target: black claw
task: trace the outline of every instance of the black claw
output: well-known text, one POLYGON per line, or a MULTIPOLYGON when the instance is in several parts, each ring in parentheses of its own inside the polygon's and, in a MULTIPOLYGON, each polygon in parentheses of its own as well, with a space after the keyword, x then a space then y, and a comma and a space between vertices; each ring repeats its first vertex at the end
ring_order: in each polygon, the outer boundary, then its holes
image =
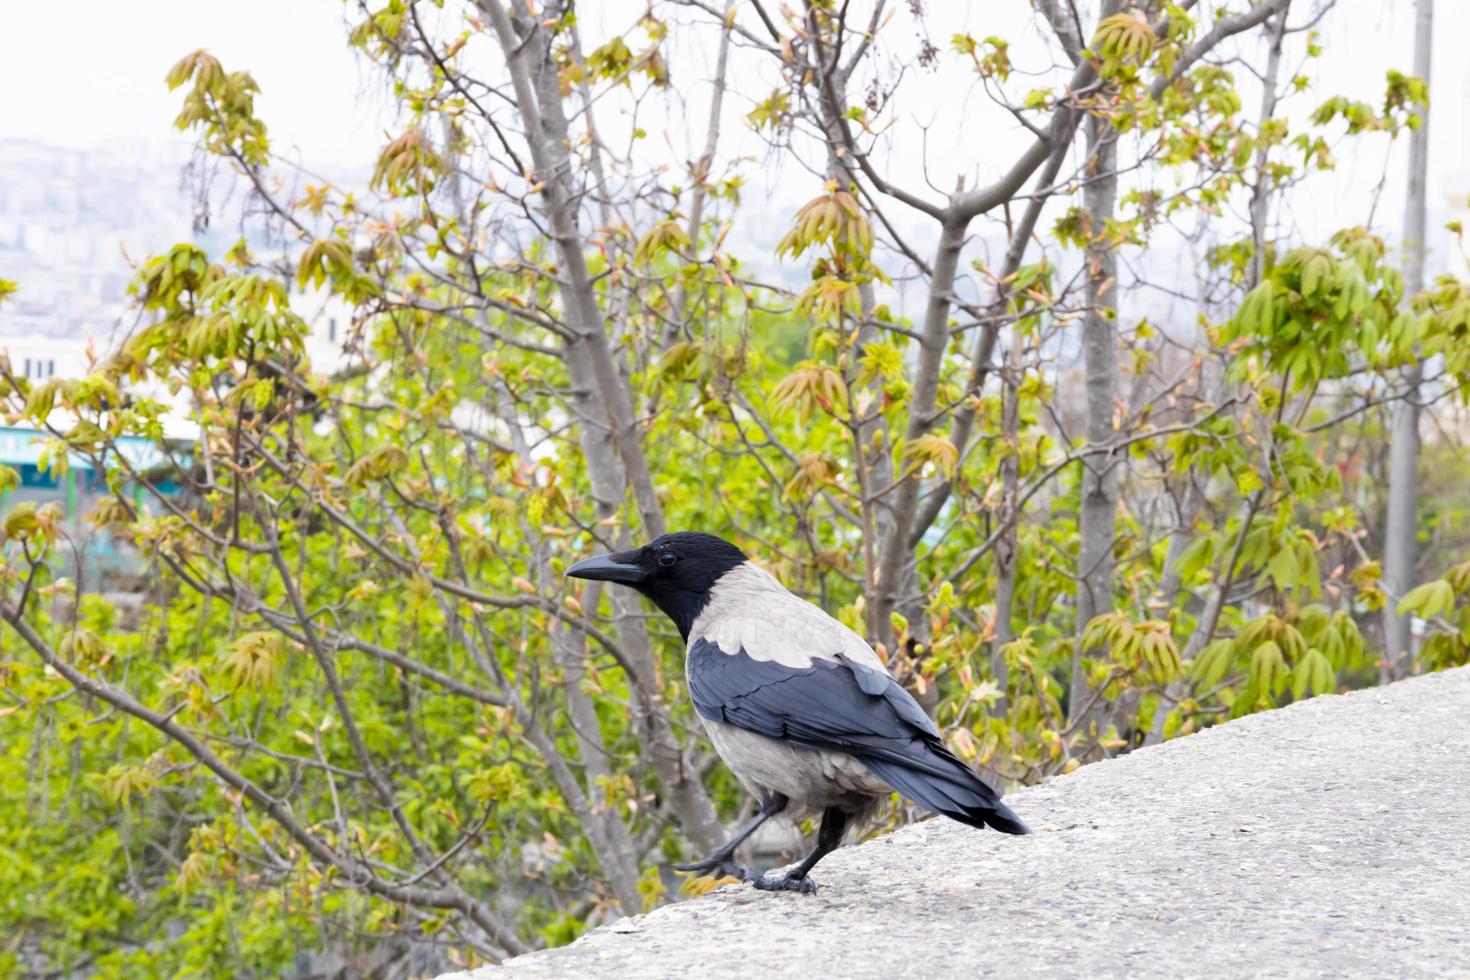
POLYGON ((753 886, 758 890, 773 891, 792 891, 804 894, 815 894, 817 890, 817 884, 809 877, 797 877, 790 874, 782 875, 766 874, 752 881, 753 886))

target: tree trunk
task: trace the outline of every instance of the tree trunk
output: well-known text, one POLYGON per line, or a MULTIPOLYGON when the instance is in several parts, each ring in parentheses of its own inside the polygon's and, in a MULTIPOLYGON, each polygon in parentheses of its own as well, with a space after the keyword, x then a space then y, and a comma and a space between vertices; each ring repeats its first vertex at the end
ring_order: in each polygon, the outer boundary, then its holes
MULTIPOLYGON (((1272 179, 1267 170, 1269 144, 1263 142, 1257 147, 1255 158, 1256 183, 1252 189, 1250 207, 1253 247, 1253 254, 1247 286, 1252 289, 1261 282, 1264 275, 1267 245, 1266 230, 1272 193, 1272 179)), ((1271 43, 1263 86, 1262 101, 1258 125, 1262 126, 1273 117, 1278 99, 1277 85, 1288 11, 1284 9, 1277 17, 1271 33, 1271 43)))
MULTIPOLYGON (((952 218, 943 224, 933 264, 917 366, 913 372, 914 384, 910 397, 905 442, 909 446, 930 430, 935 415, 942 361, 950 339, 951 298, 968 226, 968 219, 952 218)), ((876 625, 885 642, 892 640, 890 614, 898 610, 913 622, 915 606, 921 609, 923 598, 910 591, 917 585, 914 572, 916 545, 909 542, 909 532, 916 519, 921 482, 916 475, 903 478, 893 495, 892 520, 882 551, 877 585, 878 599, 876 625)))
MULTIPOLYGON (((849 75, 836 61, 833 51, 831 63, 812 63, 811 71, 828 73, 832 100, 822 98, 817 109, 826 141, 828 179, 841 187, 852 184, 850 167, 839 150, 845 145, 836 112, 845 104, 849 75)), ((869 475, 869 491, 888 486, 894 477, 889 455, 890 437, 882 413, 877 414, 859 427, 855 435, 857 462, 869 475)), ((863 502, 865 543, 864 553, 881 555, 883 543, 889 540, 894 526, 892 493, 863 502)), ((878 302, 872 282, 865 281, 858 284, 861 322, 858 328, 856 354, 849 368, 849 384, 857 370, 857 363, 865 347, 881 339, 881 334, 871 318, 878 302)), ((899 610, 910 623, 910 635, 924 643, 928 642, 927 622, 923 616, 913 617, 914 595, 918 594, 917 543, 903 557, 901 575, 908 584, 909 608, 899 610)), ((864 592, 868 610, 868 641, 888 644, 891 639, 887 616, 882 614, 880 597, 885 590, 880 586, 864 592)), ((876 403, 881 398, 882 379, 875 378, 866 388, 876 403)), ((866 581, 871 584, 873 579, 870 573, 866 581)))
MULTIPOLYGON (((1385 646, 1380 671, 1381 683, 1392 682, 1412 655, 1411 616, 1394 612, 1398 600, 1414 586, 1417 535, 1418 473, 1420 453, 1419 420, 1419 389, 1423 370, 1417 361, 1403 372, 1404 397, 1393 413, 1390 444, 1389 491, 1384 538, 1383 580, 1389 599, 1383 610, 1385 646)), ((1403 233, 1405 256, 1405 293, 1410 296, 1423 289, 1426 216, 1428 121, 1427 108, 1421 109, 1423 122, 1410 136, 1409 179, 1403 233)), ((1433 0, 1416 0, 1414 73, 1427 82, 1431 71, 1433 0)))
MULTIPOLYGON (((619 376, 582 247, 575 195, 566 181, 573 168, 568 147, 568 127, 547 42, 533 43, 540 28, 524 9, 518 11, 525 34, 518 32, 498 0, 477 0, 497 36, 510 69, 515 96, 536 170, 541 179, 546 216, 562 267, 561 294, 563 308, 577 335, 565 345, 565 357, 575 394, 575 408, 581 418, 580 438, 600 518, 620 514, 624 494, 630 485, 648 537, 664 533, 663 514, 653 488, 633 414, 631 396, 619 376)), ((681 830, 700 849, 713 849, 723 840, 723 829, 697 773, 685 755, 660 700, 657 673, 637 597, 626 590, 610 590, 618 641, 631 668, 651 760, 669 796, 681 830)), ((617 535, 620 546, 629 543, 626 522, 617 535)))
MULTIPOLYGON (((1084 191, 1084 206, 1091 222, 1091 239, 1087 252, 1087 310, 1083 325, 1086 402, 1086 439, 1089 445, 1099 445, 1114 438, 1113 420, 1117 396, 1118 362, 1115 311, 1109 308, 1115 294, 1116 258, 1112 244, 1106 240, 1106 224, 1113 218, 1117 189, 1116 162, 1116 134, 1109 118, 1094 113, 1086 120, 1088 183, 1084 191)), ((1115 517, 1118 507, 1118 460, 1109 454, 1095 454, 1083 459, 1080 514, 1075 626, 1079 639, 1073 655, 1069 701, 1069 722, 1077 723, 1081 707, 1092 699, 1084 664, 1080 636, 1091 619, 1112 610, 1113 598, 1115 517)), ((1086 732, 1085 721, 1078 729, 1086 732)))
POLYGON ((1007 454, 1000 466, 1003 489, 1003 505, 998 516, 1007 526, 995 548, 996 577, 994 637, 991 655, 992 677, 1001 690, 1002 696, 993 709, 998 716, 1007 710, 1009 674, 1003 648, 1016 638, 1012 625, 1015 590, 1017 581, 1018 523, 1014 518, 1019 507, 1019 390, 1024 370, 1022 336, 1019 327, 1013 327, 1010 347, 1004 372, 1003 435, 1007 445, 1007 454))
POLYGON ((510 69, 516 104, 523 122, 532 160, 540 180, 546 217, 562 268, 560 291, 564 313, 577 337, 567 347, 583 347, 601 408, 622 461, 627 485, 631 488, 647 537, 664 534, 664 519, 643 451, 631 397, 619 373, 583 250, 584 244, 578 221, 578 191, 568 183, 573 166, 569 148, 569 128, 561 99, 558 76, 544 32, 528 9, 518 8, 519 31, 498 0, 478 0, 478 5, 490 20, 510 69))

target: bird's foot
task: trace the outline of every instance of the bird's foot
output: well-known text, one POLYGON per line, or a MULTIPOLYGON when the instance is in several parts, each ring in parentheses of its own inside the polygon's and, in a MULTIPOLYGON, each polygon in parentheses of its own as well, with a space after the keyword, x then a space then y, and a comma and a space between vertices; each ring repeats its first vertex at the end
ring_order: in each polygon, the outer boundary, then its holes
POLYGON ((810 877, 788 874, 766 874, 751 881, 757 890, 773 891, 792 891, 804 894, 815 894, 817 890, 817 885, 810 877))
POLYGON ((749 869, 723 857, 713 856, 701 861, 690 864, 672 866, 675 871, 691 873, 701 876, 710 876, 718 880, 729 876, 743 882, 752 879, 749 869))

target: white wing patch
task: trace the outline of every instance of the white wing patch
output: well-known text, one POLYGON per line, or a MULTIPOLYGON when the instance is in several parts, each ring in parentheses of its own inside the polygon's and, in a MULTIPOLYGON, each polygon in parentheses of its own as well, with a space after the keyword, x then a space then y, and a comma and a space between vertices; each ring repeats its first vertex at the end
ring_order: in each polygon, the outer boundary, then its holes
POLYGON ((743 648, 751 659, 776 662, 797 669, 808 667, 814 658, 833 660, 840 654, 857 664, 888 672, 866 641, 818 607, 789 592, 772 576, 748 561, 722 576, 711 591, 711 599, 692 626, 690 641, 705 637, 732 655, 743 648))

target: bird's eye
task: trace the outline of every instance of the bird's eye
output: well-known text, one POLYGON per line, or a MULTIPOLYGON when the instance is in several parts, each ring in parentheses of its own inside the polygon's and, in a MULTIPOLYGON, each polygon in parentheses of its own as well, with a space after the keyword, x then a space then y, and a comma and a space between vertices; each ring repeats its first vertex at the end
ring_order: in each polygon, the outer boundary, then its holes
POLYGON ((660 566, 667 567, 674 565, 678 559, 677 555, 671 552, 660 552, 657 559, 660 566))

